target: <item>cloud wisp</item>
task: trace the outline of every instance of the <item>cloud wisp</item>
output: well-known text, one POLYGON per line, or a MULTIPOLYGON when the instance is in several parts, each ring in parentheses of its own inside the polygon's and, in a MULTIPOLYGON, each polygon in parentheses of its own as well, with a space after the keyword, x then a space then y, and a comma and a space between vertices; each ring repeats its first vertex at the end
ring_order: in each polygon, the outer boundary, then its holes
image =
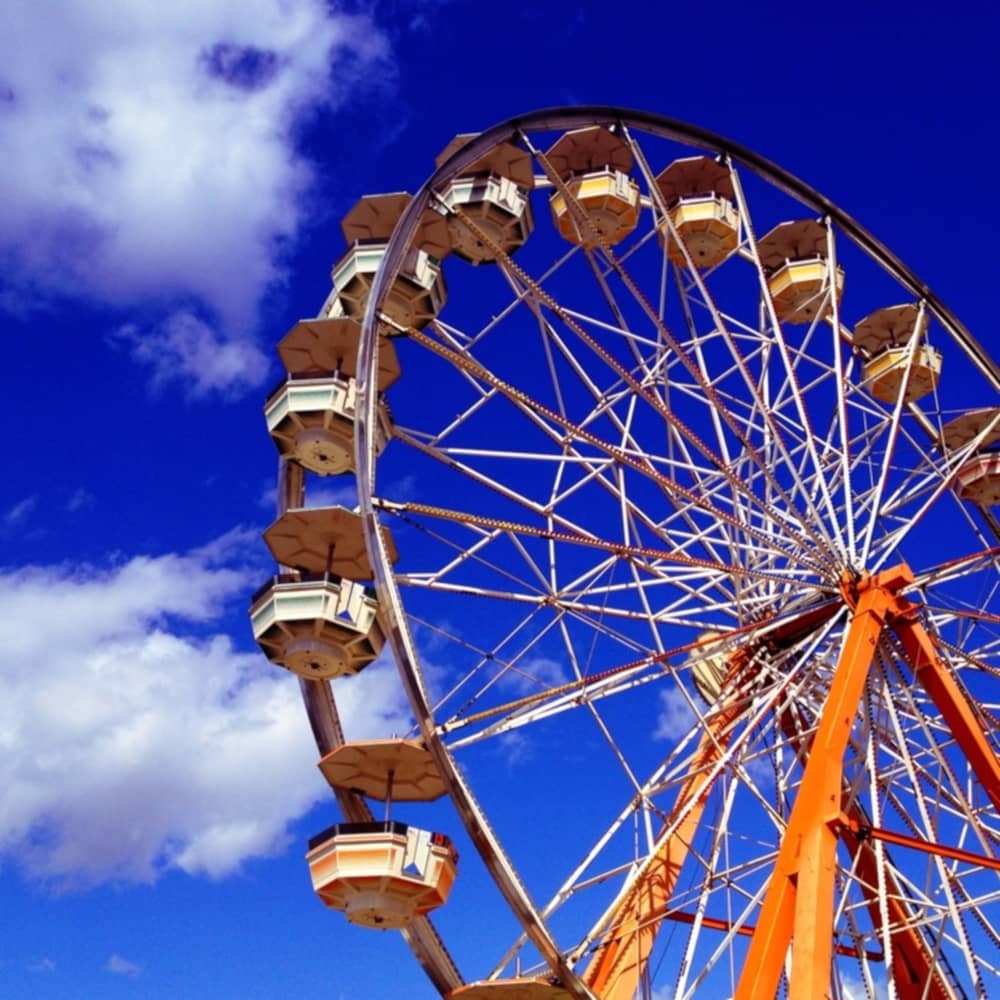
MULTIPOLYGON (((235 871, 249 859, 271 855, 286 846, 288 824, 328 793, 315 767, 316 757, 294 677, 268 664, 261 654, 240 651, 222 631, 230 605, 242 606, 255 581, 238 559, 250 540, 238 531, 189 553, 135 557, 112 568, 49 566, 0 572, 0 619, 17 624, 0 654, 0 682, 6 694, 0 708, 0 854, 31 876, 61 888, 84 888, 102 882, 150 882, 169 869, 218 878, 235 871)), ((338 701, 355 737, 408 728, 396 672, 385 662, 338 686, 338 701)))
POLYGON ((303 121, 318 109, 336 107, 354 94, 359 81, 387 64, 387 40, 368 16, 340 14, 321 0, 227 0, 205 5, 186 0, 165 6, 134 0, 104 6, 70 0, 60 6, 58 31, 45 5, 16 2, 5 13, 5 30, 0 36, 0 192, 5 208, 0 225, 0 256, 5 276, 0 301, 12 308, 67 295, 139 313, 138 325, 126 326, 117 339, 162 380, 175 371, 197 393, 238 390, 262 380, 267 366, 252 334, 261 295, 284 277, 282 259, 303 224, 316 177, 296 141, 303 121))
POLYGON ((139 976, 141 972, 141 967, 135 963, 113 952, 105 965, 105 970, 113 974, 125 976, 131 978, 135 978, 139 976))
POLYGON ((28 496, 15 503, 3 512, 2 517, 3 524, 10 528, 21 527, 29 518, 37 506, 37 496, 28 496))
POLYGON ((654 739, 676 741, 686 736, 697 720, 688 697, 677 685, 662 689, 659 693, 660 706, 655 729, 653 735, 654 739))

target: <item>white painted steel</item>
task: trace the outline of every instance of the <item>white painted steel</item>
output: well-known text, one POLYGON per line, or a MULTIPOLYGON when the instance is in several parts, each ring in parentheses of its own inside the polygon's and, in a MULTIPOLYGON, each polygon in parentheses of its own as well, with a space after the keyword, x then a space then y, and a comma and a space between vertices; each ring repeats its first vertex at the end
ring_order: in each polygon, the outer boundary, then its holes
MULTIPOLYGON (((974 385, 979 406, 995 400, 1000 370, 974 338, 913 274, 846 214, 768 161, 717 136, 657 116, 593 108, 528 115, 485 132, 449 158, 410 203, 386 249, 369 301, 361 344, 357 452, 359 494, 384 622, 419 730, 435 758, 469 838, 522 929, 506 952, 498 940, 496 975, 549 970, 574 997, 589 994, 579 977, 651 839, 626 835, 657 818, 676 828, 690 807, 671 813, 671 801, 691 765, 698 736, 725 698, 736 698, 742 709, 711 769, 714 804, 670 906, 691 919, 663 928, 681 996, 719 996, 731 991, 746 940, 739 929, 753 924, 838 653, 848 617, 833 612, 842 579, 907 558, 918 573, 910 595, 985 719, 996 708, 988 686, 1000 681, 1000 597, 994 517, 954 499, 954 474, 974 448, 940 448, 941 429, 974 385), (427 328, 399 341, 405 380, 393 392, 396 443, 385 460, 404 450, 423 471, 402 496, 376 467, 374 378, 380 313, 425 207, 466 167, 504 140, 545 148, 548 134, 597 123, 613 126, 630 144, 644 193, 641 225, 623 242, 531 257, 538 231, 518 255, 491 265, 500 292, 474 320, 476 301, 462 301, 461 264, 448 268, 452 302, 427 328), (547 888, 493 789, 471 781, 489 750, 517 733, 544 744, 546 732, 583 733, 586 718, 594 740, 577 768, 549 757, 544 770, 561 810, 581 800, 593 813, 587 843, 544 813, 522 822, 561 837, 563 881, 547 888), (715 268, 649 266, 661 231, 678 238, 648 162, 672 144, 718 153, 731 170, 741 236, 738 252, 715 268), (851 304, 865 268, 916 298, 945 361, 940 389, 917 404, 873 399, 864 388, 863 360, 851 350, 850 317, 865 315, 882 303, 851 304), (824 220, 829 273, 847 272, 845 297, 808 324, 786 327, 777 319, 756 245, 757 217, 802 218, 804 208, 824 220), (708 628, 753 651, 754 677, 708 705, 692 676, 692 643, 708 628), (688 721, 653 753, 634 741, 618 709, 666 693, 688 721), (389 564, 380 517, 409 527, 398 571, 389 564), (428 397, 421 408, 410 384, 447 386, 449 408, 428 397), (620 778, 615 806, 597 783, 606 771, 620 778), (444 693, 427 675, 446 654, 444 693), (448 654, 420 649, 427 633, 447 643, 448 654), (934 529, 945 512, 953 536, 934 529), (553 648, 562 649, 561 663, 545 666, 553 648), (730 922, 722 933, 707 918, 730 922)), ((1000 823, 893 643, 882 642, 847 756, 845 794, 864 814, 996 856, 1000 823)), ((879 846, 876 903, 885 920, 890 881, 897 883, 951 993, 996 989, 997 889, 992 875, 934 857, 915 860, 879 846)), ((836 891, 837 932, 856 955, 838 957, 830 995, 849 996, 851 976, 876 988, 891 960, 892 937, 876 933, 858 876, 841 858, 836 891)), ((573 198, 538 162, 536 190, 573 198)), ((510 786, 531 800, 536 780, 510 786)))

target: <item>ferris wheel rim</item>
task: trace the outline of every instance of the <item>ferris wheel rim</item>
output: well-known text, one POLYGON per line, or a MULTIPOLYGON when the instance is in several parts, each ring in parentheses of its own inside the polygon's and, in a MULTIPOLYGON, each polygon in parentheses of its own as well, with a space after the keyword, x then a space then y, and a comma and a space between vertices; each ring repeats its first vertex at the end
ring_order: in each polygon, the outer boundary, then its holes
MULTIPOLYGON (((919 300, 923 300, 949 332, 965 349, 996 388, 1000 391, 1000 366, 952 311, 913 270, 855 218, 805 181, 748 147, 718 133, 669 116, 610 105, 583 105, 570 108, 552 107, 521 114, 494 125, 479 133, 438 167, 421 186, 400 218, 380 270, 389 273, 400 264, 398 247, 405 246, 435 186, 451 179, 495 144, 523 130, 550 130, 558 128, 580 128, 589 125, 622 123, 642 128, 668 139, 708 149, 746 166, 819 214, 828 216, 874 260, 885 268, 919 300)), ((374 322, 373 304, 381 299, 385 288, 375 283, 363 319, 363 332, 374 322)), ((362 364, 368 356, 362 340, 362 364)))
POLYGON ((543 920, 523 889, 516 871, 505 857, 473 795, 438 732, 431 704, 424 689, 417 655, 391 565, 374 498, 374 437, 376 396, 369 373, 374 370, 379 309, 387 290, 388 276, 394 273, 434 188, 454 176, 496 142, 522 130, 564 129, 611 122, 634 126, 675 140, 714 150, 743 165, 835 222, 874 260, 927 305, 995 387, 1000 387, 1000 369, 951 312, 885 247, 847 215, 807 185, 755 153, 710 132, 662 116, 597 106, 566 111, 551 109, 516 117, 485 131, 441 165, 411 201, 392 235, 368 302, 361 334, 357 447, 358 498, 373 563, 374 579, 389 625, 389 637, 417 722, 469 833, 519 921, 567 988, 583 998, 591 995, 546 930, 543 920))

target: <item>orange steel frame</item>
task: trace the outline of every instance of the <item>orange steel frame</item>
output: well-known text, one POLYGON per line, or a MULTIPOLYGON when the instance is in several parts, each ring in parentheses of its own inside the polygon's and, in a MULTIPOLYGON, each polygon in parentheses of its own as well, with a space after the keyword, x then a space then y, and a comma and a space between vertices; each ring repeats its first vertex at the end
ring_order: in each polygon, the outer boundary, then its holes
MULTIPOLYGON (((618 907, 602 945, 596 952, 583 978, 594 994, 602 1000, 631 1000, 647 965, 659 926, 700 822, 713 781, 709 772, 722 754, 728 742, 729 728, 739 715, 739 703, 734 699, 708 721, 688 776, 678 793, 672 812, 675 817, 688 810, 683 819, 669 835, 664 831, 640 874, 618 907)), ((726 685, 734 688, 746 662, 746 657, 736 657, 730 665, 726 685)))
MULTIPOLYGON (((989 744, 983 725, 919 619, 918 607, 899 594, 914 579, 908 567, 903 565, 871 577, 843 581, 842 594, 853 614, 837 668, 805 760, 804 772, 755 927, 742 929, 751 939, 734 1000, 756 1000, 777 995, 790 946, 789 1000, 815 1000, 829 996, 831 967, 835 947, 833 941, 836 853, 841 837, 849 851, 874 925, 881 931, 882 915, 876 893, 878 874, 874 852, 856 834, 860 831, 879 839, 948 855, 949 849, 870 828, 859 804, 845 808, 843 800, 843 760, 878 642, 887 627, 895 633, 915 674, 939 710, 991 801, 1000 811, 1000 763, 989 744)), ((669 915, 685 921, 685 914, 668 914, 668 905, 700 821, 713 783, 709 772, 723 752, 740 707, 734 699, 709 720, 689 775, 678 794, 671 814, 681 822, 669 822, 646 864, 616 908, 603 939, 583 978, 599 1000, 631 1000, 643 977, 660 923, 669 915)), ((891 972, 900 1000, 948 1000, 955 994, 936 968, 924 938, 910 924, 908 911, 891 871, 887 871, 889 939, 893 951, 891 972)), ((727 687, 731 690, 749 658, 743 652, 730 665, 727 687)), ((795 738, 788 714, 781 721, 787 736, 795 738)))
MULTIPOLYGON (((891 972, 900 1000, 949 1000, 953 995, 934 967, 932 956, 924 939, 912 924, 912 915, 905 901, 905 896, 890 866, 882 872, 885 883, 885 907, 892 958, 891 972)), ((875 833, 859 802, 843 802, 842 807, 853 836, 843 837, 873 925, 882 931, 882 911, 876 890, 879 878, 876 853, 865 848, 863 836, 875 837, 875 833)), ((792 723, 786 712, 781 722, 785 735, 800 749, 792 723)), ((834 949, 839 955, 848 953, 842 946, 834 949)))

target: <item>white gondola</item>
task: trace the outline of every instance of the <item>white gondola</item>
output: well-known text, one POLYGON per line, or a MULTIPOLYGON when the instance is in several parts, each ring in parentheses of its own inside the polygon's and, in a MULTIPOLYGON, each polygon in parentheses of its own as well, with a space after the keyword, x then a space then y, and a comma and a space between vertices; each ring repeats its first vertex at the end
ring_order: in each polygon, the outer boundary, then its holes
MULTIPOLYGON (((373 574, 367 551, 360 515, 341 506, 287 509, 262 535, 277 563, 292 570, 277 577, 256 595, 250 611, 255 638, 270 660, 304 677, 330 678, 357 673, 379 656, 386 638, 377 616, 378 605, 374 591, 357 581, 371 580, 373 574)), ((398 558, 391 534, 386 529, 386 538, 392 560, 398 558)))
MULTIPOLYGON (((320 475, 336 475, 354 470, 354 445, 357 392, 355 378, 329 377, 300 377, 288 380, 275 390, 264 405, 268 429, 281 455, 320 475)), ((377 455, 382 453, 392 435, 392 424, 388 406, 380 400, 376 410, 376 428, 374 442, 377 455)))
POLYGON ((310 840, 307 857, 314 890, 326 906, 343 911, 352 923, 380 929, 398 929, 407 927, 416 916, 423 915, 440 906, 447 900, 457 873, 457 854, 448 837, 390 821, 383 823, 346 823, 333 826, 310 840))
MULTIPOLYGON (((333 475, 354 471, 354 446, 357 394, 358 349, 361 329, 358 323, 348 318, 302 320, 293 326, 278 345, 278 353, 288 373, 288 380, 271 393, 265 405, 265 415, 269 431, 281 455, 320 475, 333 475)), ((384 339, 379 347, 377 387, 381 397, 377 401, 374 443, 377 454, 381 454, 392 435, 391 414, 381 394, 401 376, 398 358, 390 340, 384 339)))
POLYGON ((831 268, 828 256, 827 229, 820 221, 808 219, 781 223, 758 241, 758 250, 777 317, 782 322, 802 324, 831 315, 834 300, 839 302, 843 294, 844 270, 838 266, 831 280, 831 268))
POLYGON ((633 165, 633 155, 627 143, 604 127, 597 126, 565 133, 545 154, 546 159, 559 178, 565 192, 558 186, 549 200, 556 227, 564 238, 585 247, 596 247, 602 240, 611 245, 617 244, 636 228, 641 207, 638 184, 628 175, 633 165))
MULTIPOLYGON (((529 153, 510 142, 498 144, 487 156, 476 161, 460 172, 440 193, 454 254, 475 265, 493 262, 497 259, 496 246, 509 256, 523 245, 534 227, 529 195, 534 183, 532 163, 529 153)), ((439 166, 473 137, 459 134, 436 159, 439 166)))
POLYGON ((854 346, 868 355, 862 368, 865 384, 872 396, 886 403, 894 404, 902 393, 904 402, 914 402, 933 392, 937 386, 941 370, 941 355, 938 350, 923 342, 927 327, 927 318, 914 303, 881 308, 858 322, 854 332, 854 346))
MULTIPOLYGON (((340 308, 330 310, 330 316, 341 315, 362 321, 368 299, 394 227, 411 199, 408 193, 364 196, 342 220, 342 229, 350 248, 332 269, 333 294, 340 308)), ((428 209, 423 214, 419 233, 408 250, 402 266, 383 305, 382 313, 389 322, 384 332, 405 332, 409 327, 420 329, 436 317, 446 300, 447 292, 439 264, 451 249, 447 225, 439 213, 428 209)))
POLYGON ((384 646, 385 636, 377 618, 377 602, 373 592, 367 587, 331 574, 310 575, 291 573, 278 575, 256 594, 251 606, 250 615, 254 637, 269 660, 301 676, 312 679, 326 679, 357 673, 376 659, 384 646))
POLYGON ((1000 451, 994 449, 1000 442, 1000 408, 990 407, 970 411, 952 420, 942 428, 942 443, 947 451, 952 452, 964 448, 974 441, 977 451, 960 465, 955 474, 954 489, 959 498, 984 506, 1000 505, 1000 451))
MULTIPOLYGON (((445 303, 447 294, 442 273, 430 255, 423 250, 411 248, 383 306, 384 316, 401 332, 409 328, 421 329, 435 318, 445 303)), ((367 244, 357 242, 332 269, 332 281, 344 314, 359 321, 363 318, 370 292, 387 247, 387 243, 367 244)))
POLYGON ((660 237, 666 242, 668 258, 680 267, 688 266, 688 257, 695 268, 704 269, 717 266, 730 256, 738 245, 739 219, 733 199, 734 189, 728 168, 711 157, 700 156, 677 159, 656 177, 656 182, 677 238, 671 238, 666 221, 660 223, 660 237))

